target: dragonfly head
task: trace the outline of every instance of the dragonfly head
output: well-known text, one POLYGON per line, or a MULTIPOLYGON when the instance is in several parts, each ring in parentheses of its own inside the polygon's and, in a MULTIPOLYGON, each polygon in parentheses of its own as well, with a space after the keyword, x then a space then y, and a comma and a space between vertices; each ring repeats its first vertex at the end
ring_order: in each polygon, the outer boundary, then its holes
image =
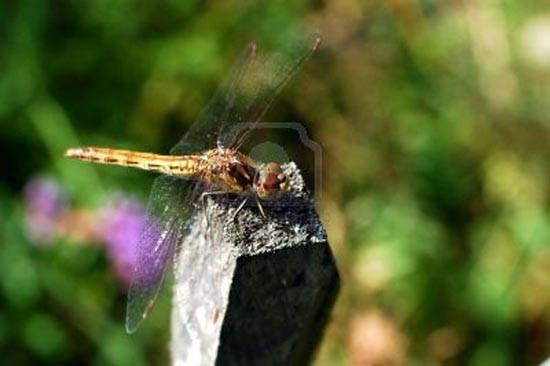
POLYGON ((274 162, 270 162, 260 167, 254 179, 254 188, 258 195, 262 199, 272 199, 287 191, 289 187, 289 180, 279 164, 274 162))

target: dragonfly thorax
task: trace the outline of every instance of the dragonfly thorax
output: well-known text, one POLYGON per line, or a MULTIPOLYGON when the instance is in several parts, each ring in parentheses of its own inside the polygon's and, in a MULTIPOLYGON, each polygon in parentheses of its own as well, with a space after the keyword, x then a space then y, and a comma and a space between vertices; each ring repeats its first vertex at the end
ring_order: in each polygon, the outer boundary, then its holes
POLYGON ((267 200, 275 198, 289 189, 289 180, 279 164, 275 162, 266 163, 258 166, 252 159, 232 148, 226 149, 212 149, 203 154, 201 167, 198 170, 198 176, 197 178, 210 183, 219 190, 231 192, 252 192, 262 199, 267 200))
POLYGON ((257 174, 255 165, 250 158, 234 149, 229 148, 227 149, 213 149, 206 152, 202 157, 202 162, 198 171, 197 178, 212 184, 216 189, 231 192, 240 192, 252 190, 254 178, 257 174))

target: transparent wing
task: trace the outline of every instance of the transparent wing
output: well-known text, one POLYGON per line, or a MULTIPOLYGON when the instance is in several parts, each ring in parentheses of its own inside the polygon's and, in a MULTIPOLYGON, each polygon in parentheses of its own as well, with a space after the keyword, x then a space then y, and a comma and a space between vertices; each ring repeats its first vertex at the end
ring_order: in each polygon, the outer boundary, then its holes
POLYGON ((136 260, 133 277, 128 293, 126 321, 126 329, 129 334, 135 331, 141 322, 147 315, 153 304, 162 283, 168 264, 173 256, 178 243, 184 235, 186 222, 192 211, 190 206, 185 201, 186 193, 193 182, 170 176, 162 176, 155 179, 150 195, 146 215, 146 221, 138 243, 136 260))
POLYGON ((320 40, 320 35, 316 33, 297 41, 268 58, 261 60, 256 57, 256 48, 254 44, 249 45, 234 66, 228 78, 220 87, 211 101, 201 114, 195 123, 184 136, 169 152, 174 155, 200 152, 215 147, 227 147, 239 144, 255 125, 263 116, 284 85, 294 76, 301 66, 318 47, 320 40), (248 123, 244 129, 239 128, 239 124, 244 122, 248 123))
POLYGON ((229 116, 218 137, 218 145, 226 147, 232 146, 239 147, 250 132, 264 115, 286 83, 293 78, 296 73, 318 47, 321 40, 320 34, 314 33, 305 38, 296 40, 285 47, 278 52, 264 59, 255 59, 248 69, 241 82, 234 101, 228 114, 229 116))
POLYGON ((199 153, 215 146, 222 125, 224 125, 235 102, 236 93, 239 89, 244 76, 256 54, 256 45, 251 42, 241 54, 233 66, 226 80, 222 83, 213 97, 208 104, 201 112, 198 118, 195 122, 187 131, 181 140, 170 150, 170 154, 175 155, 182 155, 186 154, 199 153))

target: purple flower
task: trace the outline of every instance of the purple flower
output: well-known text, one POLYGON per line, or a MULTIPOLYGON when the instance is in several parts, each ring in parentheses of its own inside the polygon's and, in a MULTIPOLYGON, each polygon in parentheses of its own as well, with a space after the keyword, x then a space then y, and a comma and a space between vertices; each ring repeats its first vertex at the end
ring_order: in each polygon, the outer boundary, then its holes
POLYGON ((44 178, 33 178, 24 186, 25 221, 28 234, 36 243, 45 244, 50 244, 57 233, 57 225, 59 218, 67 209, 67 203, 66 194, 57 182, 52 179, 44 178))
POLYGON ((116 276, 120 280, 125 284, 129 283, 133 274, 136 258, 136 249, 140 234, 144 224, 145 216, 145 210, 142 204, 134 200, 126 198, 120 195, 115 195, 106 206, 99 214, 97 233, 98 237, 106 244, 106 249, 109 259, 113 265, 116 276))

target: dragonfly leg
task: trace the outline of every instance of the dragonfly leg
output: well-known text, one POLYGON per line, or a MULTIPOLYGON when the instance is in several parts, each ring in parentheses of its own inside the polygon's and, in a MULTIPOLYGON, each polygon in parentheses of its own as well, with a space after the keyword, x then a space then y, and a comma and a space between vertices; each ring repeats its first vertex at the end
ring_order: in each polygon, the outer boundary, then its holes
POLYGON ((239 205, 235 211, 234 216, 233 214, 233 218, 234 220, 237 216, 237 215, 247 202, 248 201, 248 197, 247 197, 243 199, 243 200, 239 205))
POLYGON ((255 196, 255 200, 258 207, 264 219, 267 219, 267 217, 264 210, 262 205, 257 196, 255 196))

